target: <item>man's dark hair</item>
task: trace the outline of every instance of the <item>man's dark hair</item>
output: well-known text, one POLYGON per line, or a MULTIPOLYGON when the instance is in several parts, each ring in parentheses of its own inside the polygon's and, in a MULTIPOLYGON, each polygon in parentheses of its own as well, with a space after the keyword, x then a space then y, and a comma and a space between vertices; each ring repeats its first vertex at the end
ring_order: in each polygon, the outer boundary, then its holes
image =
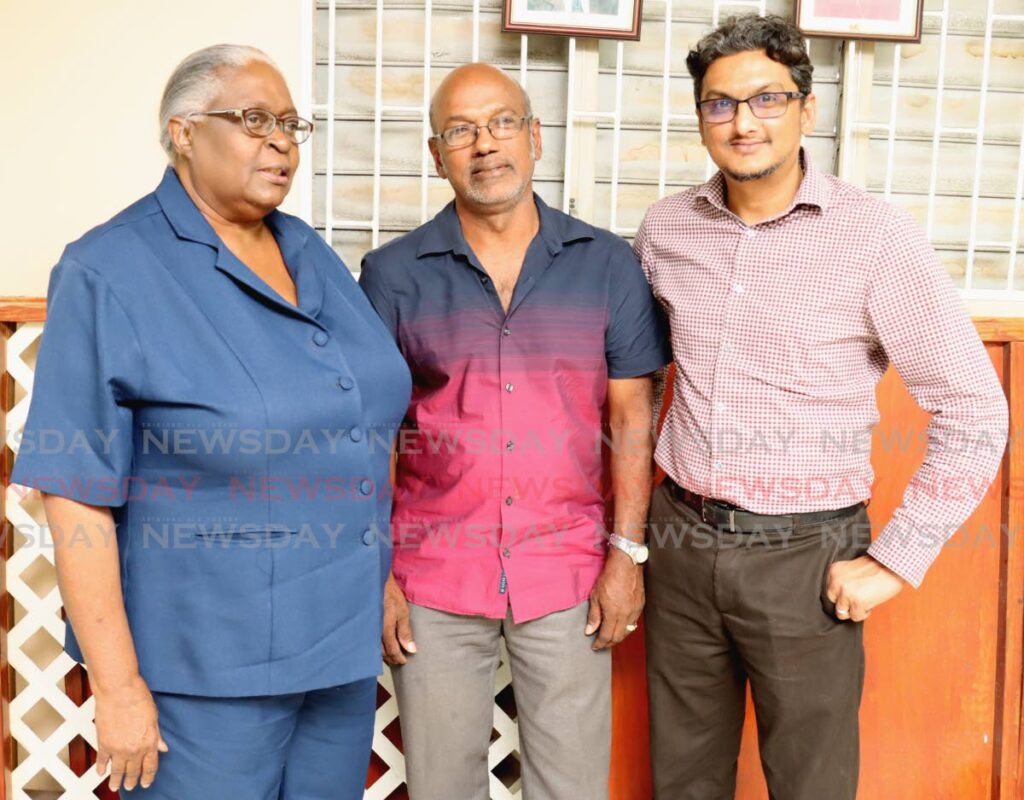
POLYGON ((686 63, 693 80, 695 101, 700 102, 704 77, 713 62, 723 57, 743 52, 764 50, 769 58, 788 67, 792 78, 801 92, 807 94, 811 92, 813 67, 806 50, 804 37, 791 21, 776 15, 760 16, 756 14, 746 14, 730 17, 716 29, 702 38, 687 56, 686 63))

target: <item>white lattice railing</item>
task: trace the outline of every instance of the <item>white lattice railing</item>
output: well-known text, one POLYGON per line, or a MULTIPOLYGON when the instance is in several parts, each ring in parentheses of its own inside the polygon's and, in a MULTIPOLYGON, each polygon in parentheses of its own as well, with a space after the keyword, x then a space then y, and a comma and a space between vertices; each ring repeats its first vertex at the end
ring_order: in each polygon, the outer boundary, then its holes
MULTIPOLYGON (((11 696, 3 698, 2 719, 9 724, 11 747, 3 757, 7 787, 0 799, 32 800, 36 790, 53 792, 63 800, 94 800, 105 795, 102 778, 88 768, 95 745, 94 702, 88 697, 82 672, 61 647, 65 628, 53 561, 53 543, 48 534, 38 497, 5 482, 2 507, 9 536, 4 538, 3 583, 5 590, 0 607, 9 609, 9 618, 3 623, 7 642, 0 642, 10 672, 11 696)), ((0 330, 3 334, 0 356, 0 417, 4 423, 7 467, 17 452, 19 433, 24 425, 32 393, 34 357, 43 328, 43 302, 5 304, 0 299, 0 330)), ((398 710, 390 674, 386 671, 381 679, 374 733, 371 778, 364 800, 397 800, 405 797, 405 769, 398 730, 398 710)), ((516 800, 520 795, 519 745, 507 655, 503 649, 495 686, 494 727, 489 755, 491 799, 516 800)))

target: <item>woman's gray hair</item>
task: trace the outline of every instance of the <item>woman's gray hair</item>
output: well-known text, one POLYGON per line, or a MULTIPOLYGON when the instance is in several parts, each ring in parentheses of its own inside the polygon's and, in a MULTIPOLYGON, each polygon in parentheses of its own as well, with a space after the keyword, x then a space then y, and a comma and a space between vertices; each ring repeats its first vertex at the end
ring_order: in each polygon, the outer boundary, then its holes
POLYGON ((201 49, 189 55, 177 66, 167 82, 162 96, 159 113, 160 131, 160 143, 169 160, 173 161, 175 154, 168 127, 171 118, 205 110, 221 90, 225 68, 238 68, 255 61, 265 63, 277 69, 276 64, 262 51, 252 46, 225 44, 218 44, 201 49))

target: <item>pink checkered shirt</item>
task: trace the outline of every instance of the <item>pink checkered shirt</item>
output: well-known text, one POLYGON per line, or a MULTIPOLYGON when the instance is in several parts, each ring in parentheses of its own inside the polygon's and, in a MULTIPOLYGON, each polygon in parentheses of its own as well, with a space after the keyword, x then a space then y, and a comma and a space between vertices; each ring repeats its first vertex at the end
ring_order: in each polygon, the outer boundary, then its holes
POLYGON ((917 587, 942 546, 976 508, 996 474, 1006 442, 1007 408, 999 380, 957 292, 918 224, 907 214, 815 168, 804 154, 805 175, 793 203, 779 216, 749 227, 726 208, 722 173, 702 185, 661 200, 649 209, 633 245, 657 297, 669 317, 676 372, 673 401, 656 449, 656 461, 680 486, 761 514, 784 514, 841 508, 869 498, 874 475, 870 463, 872 429, 879 420, 874 389, 891 361, 919 406, 933 414, 928 429, 928 452, 893 516, 870 547, 869 554, 917 587))

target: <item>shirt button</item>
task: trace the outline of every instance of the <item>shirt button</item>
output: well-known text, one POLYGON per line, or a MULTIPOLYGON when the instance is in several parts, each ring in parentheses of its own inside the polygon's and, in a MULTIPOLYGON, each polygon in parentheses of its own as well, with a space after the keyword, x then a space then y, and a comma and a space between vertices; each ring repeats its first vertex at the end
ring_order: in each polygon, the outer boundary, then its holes
POLYGON ((742 294, 745 290, 744 284, 737 283, 733 285, 733 291, 738 294, 742 294))
POLYGON ((489 278, 486 276, 480 276, 480 280, 481 284, 486 285, 489 283, 489 278))
POLYGON ((716 411, 723 412, 728 408, 726 404, 722 402, 719 402, 715 404, 716 411))
POLYGON ((715 461, 712 465, 713 469, 717 470, 721 470, 724 466, 723 462, 719 461, 715 461))
POLYGON ((505 327, 502 332, 504 336, 510 336, 511 332, 510 328, 506 327, 505 327))
POLYGON ((338 378, 337 384, 340 388, 347 391, 352 389, 354 386, 354 381, 351 377, 347 376, 342 376, 338 378))
POLYGON ((505 504, 509 506, 513 505, 513 497, 509 496, 505 498, 505 504))
POLYGON ((510 440, 506 444, 506 450, 511 452, 514 448, 514 442, 510 440))
POLYGON ((365 479, 360 482, 359 487, 360 494, 367 495, 371 494, 372 490, 372 485, 371 480, 365 479))
POLYGON ((355 442, 359 442, 363 437, 362 431, 358 428, 353 428, 350 432, 350 437, 351 441, 355 442))
POLYGON ((505 388, 506 392, 511 393, 514 391, 514 384, 510 383, 506 383, 505 388))
POLYGON ((362 540, 365 545, 369 546, 373 544, 376 539, 376 535, 375 531, 371 529, 367 529, 362 536, 362 540))
POLYGON ((745 233, 747 237, 753 237, 756 235, 756 231, 752 228, 746 228, 745 233))
POLYGON ((724 342, 722 345, 723 352, 730 353, 732 352, 733 348, 732 344, 728 342, 724 342))
POLYGON ((502 555, 506 558, 510 558, 511 556, 511 552, 509 548, 505 547, 502 551, 502 555))
POLYGON ((313 334, 312 340, 315 344, 321 347, 325 346, 329 339, 329 335, 325 331, 319 330, 313 334))

